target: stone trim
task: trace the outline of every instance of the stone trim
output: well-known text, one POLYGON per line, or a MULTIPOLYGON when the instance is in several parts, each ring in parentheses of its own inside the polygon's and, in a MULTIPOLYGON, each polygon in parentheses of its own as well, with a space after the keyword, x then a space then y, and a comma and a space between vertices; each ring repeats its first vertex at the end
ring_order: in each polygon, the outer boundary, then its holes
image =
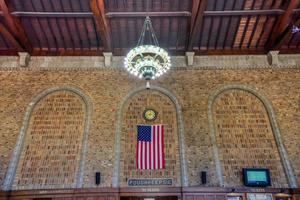
POLYGON ((19 58, 19 63, 20 67, 27 67, 28 64, 30 59, 30 54, 27 52, 18 52, 19 58))
MULTIPOLYGON (((200 69, 210 70, 245 69, 286 69, 293 68, 300 69, 300 54, 281 54, 274 56, 273 52, 273 59, 270 63, 270 55, 222 55, 200 56, 193 56, 193 63, 190 56, 190 62, 187 63, 187 56, 175 56, 171 57, 172 66, 171 69, 175 70, 200 69)), ((19 61, 19 57, 15 56, 0 56, 0 71, 17 71, 21 70, 30 71, 58 71, 105 70, 119 70, 126 71, 124 67, 124 57, 120 56, 106 56, 107 57, 101 56, 63 56, 65 57, 58 56, 54 57, 44 56, 39 57, 35 56, 30 57, 27 67, 21 67, 19 61)))
MULTIPOLYGON (((84 174, 85 163, 87 150, 88 136, 91 118, 92 110, 92 102, 89 96, 85 95, 80 89, 72 87, 66 86, 62 86, 60 87, 55 87, 45 90, 41 93, 36 96, 29 104, 26 110, 21 129, 17 140, 16 145, 11 158, 6 174, 2 188, 7 191, 11 189, 19 162, 20 157, 23 147, 28 126, 29 121, 32 113, 36 105, 45 97, 50 94, 60 91, 67 91, 73 93, 77 95, 82 99, 85 104, 86 113, 85 116, 85 121, 82 145, 82 149, 81 151, 79 169, 76 176, 76 184, 72 187, 76 188, 80 188, 83 186, 84 174)), ((43 187, 43 189, 52 189, 55 187, 43 187)))
MULTIPOLYGON (((158 86, 155 86, 151 85, 151 90, 155 90, 160 92, 170 98, 170 99, 174 104, 176 108, 177 119, 178 127, 179 147, 181 168, 181 185, 184 186, 188 186, 188 176, 185 152, 185 148, 184 129, 183 119, 181 107, 176 97, 170 92, 166 89, 158 86)), ((112 180, 112 186, 116 188, 120 186, 120 166, 121 144, 121 135, 122 121, 122 117, 123 111, 125 107, 129 102, 131 98, 139 92, 140 92, 147 89, 145 85, 141 87, 137 88, 132 91, 128 94, 127 95, 122 102, 117 112, 117 117, 116 115, 117 121, 116 127, 115 146, 115 162, 112 180)))
POLYGON ((211 139, 213 147, 213 151, 215 160, 216 170, 219 181, 219 186, 227 186, 225 180, 224 182, 223 176, 220 159, 219 158, 218 148, 216 142, 216 131, 213 118, 213 107, 215 99, 222 93, 226 91, 236 89, 243 90, 252 94, 258 98, 262 102, 264 106, 267 111, 271 125, 272 131, 276 141, 277 146, 281 160, 289 186, 292 188, 297 188, 297 184, 295 175, 292 167, 289 160, 288 155, 284 146, 281 136, 281 134, 271 102, 260 92, 248 86, 237 84, 238 85, 231 84, 233 85, 225 85, 220 87, 213 92, 210 96, 208 102, 208 115, 210 134, 211 139))

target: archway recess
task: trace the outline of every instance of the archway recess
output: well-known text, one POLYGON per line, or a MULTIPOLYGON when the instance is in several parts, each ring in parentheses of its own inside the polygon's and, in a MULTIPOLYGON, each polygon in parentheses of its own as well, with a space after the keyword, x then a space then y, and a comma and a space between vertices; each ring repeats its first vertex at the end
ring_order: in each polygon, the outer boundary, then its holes
MULTIPOLYGON (((188 176, 187 169, 185 152, 184 131, 184 130, 181 107, 176 97, 170 92, 166 89, 161 87, 151 85, 151 90, 157 91, 167 96, 173 103, 175 105, 177 118, 178 135, 179 147, 180 166, 181 182, 181 186, 188 186, 188 176)), ((134 96, 138 93, 144 90, 145 90, 149 89, 144 86, 135 89, 128 94, 124 99, 119 108, 117 114, 117 122, 115 144, 115 162, 113 174, 112 186, 115 187, 120 187, 120 167, 121 149, 121 145, 122 123, 122 118, 125 107, 127 106, 130 100, 134 96)))
MULTIPOLYGON (((79 188, 83 186, 83 180, 88 137, 90 123, 90 119, 92 111, 92 104, 90 98, 79 89, 72 87, 63 86, 61 87, 56 87, 45 90, 34 98, 29 104, 26 111, 20 131, 4 182, 3 186, 4 190, 19 189, 44 189, 68 187, 79 188), (57 151, 59 155, 71 156, 76 164, 68 182, 65 186, 59 182, 64 180, 51 180, 46 177, 51 177, 49 173, 58 173, 68 171, 70 166, 64 165, 63 159, 57 157, 53 154, 51 159, 48 157, 52 156, 46 152, 50 150, 57 151), (31 178, 30 173, 36 169, 30 169, 30 166, 38 167, 39 174, 35 177, 31 178), (48 146, 43 148, 45 152, 33 149, 46 141, 48 146), (54 142, 57 139, 66 144, 69 148, 64 149, 54 142), (53 166, 43 167, 48 158, 53 160, 53 166), (16 180, 16 174, 19 170, 24 180, 16 180), (80 132, 78 137, 71 132, 80 132), (35 155, 37 151, 41 154, 35 155), (74 114, 77 118, 73 119, 74 114), (76 141, 73 145, 72 141, 76 141), (69 130, 70 127, 73 131, 69 130)), ((20 179, 20 173, 17 178, 20 179)), ((63 175, 68 176, 68 174, 63 175)))
POLYGON ((213 146, 214 157, 215 159, 216 170, 218 177, 220 186, 225 186, 227 185, 223 178, 224 177, 224 173, 222 169, 222 164, 220 160, 220 150, 217 145, 217 128, 214 119, 214 105, 217 98, 222 94, 228 91, 234 90, 238 90, 247 92, 256 97, 263 105, 267 113, 271 128, 271 132, 273 133, 276 144, 285 175, 288 181, 289 186, 293 188, 297 187, 296 179, 292 168, 286 151, 281 138, 281 134, 277 124, 274 111, 272 105, 268 99, 263 95, 261 93, 250 87, 242 85, 226 85, 219 88, 212 93, 209 98, 208 107, 208 115, 210 131, 210 135, 213 146))

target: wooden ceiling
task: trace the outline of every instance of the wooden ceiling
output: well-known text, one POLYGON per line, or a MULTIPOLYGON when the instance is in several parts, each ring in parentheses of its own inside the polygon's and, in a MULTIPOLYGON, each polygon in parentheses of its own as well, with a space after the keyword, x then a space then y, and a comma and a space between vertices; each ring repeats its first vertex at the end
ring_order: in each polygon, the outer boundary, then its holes
POLYGON ((115 55, 125 55, 130 49, 136 45, 141 31, 147 8, 152 21, 155 32, 161 46, 167 49, 173 55, 183 55, 187 51, 193 51, 200 55, 205 54, 264 54, 271 50, 278 50, 282 53, 300 53, 300 33, 291 34, 292 25, 300 26, 300 0, 147 0, 125 0, 0 0, 0 55, 17 55, 17 52, 24 51, 28 52, 32 55, 100 55, 104 52, 111 52, 115 55))

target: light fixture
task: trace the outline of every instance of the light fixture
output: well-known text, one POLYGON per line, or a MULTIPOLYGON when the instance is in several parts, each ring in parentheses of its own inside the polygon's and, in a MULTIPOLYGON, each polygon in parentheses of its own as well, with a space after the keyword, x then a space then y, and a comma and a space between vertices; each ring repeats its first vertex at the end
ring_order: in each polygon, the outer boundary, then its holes
POLYGON ((292 33, 295 33, 300 32, 300 27, 298 27, 294 25, 293 25, 292 29, 292 33))
POLYGON ((148 81, 159 77, 165 73, 170 69, 171 63, 170 58, 167 52, 159 46, 158 41, 154 32, 152 25, 151 20, 149 16, 147 16, 144 22, 143 28, 137 45, 135 48, 131 49, 125 58, 124 65, 128 72, 140 78, 140 79, 144 79, 148 81), (148 33, 148 38, 146 38, 147 34, 148 33), (146 42, 145 39, 149 39, 146 42), (145 44, 147 42, 150 44, 145 44))

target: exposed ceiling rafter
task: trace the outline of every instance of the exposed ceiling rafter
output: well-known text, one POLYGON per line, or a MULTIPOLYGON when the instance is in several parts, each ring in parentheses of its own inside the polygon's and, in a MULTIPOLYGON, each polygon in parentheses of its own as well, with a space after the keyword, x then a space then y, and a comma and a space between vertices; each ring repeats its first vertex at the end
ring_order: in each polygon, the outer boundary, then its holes
POLYGON ((203 21, 205 9, 207 5, 208 1, 209 0, 200 0, 202 1, 197 0, 193 0, 192 9, 191 24, 191 28, 190 37, 188 45, 188 51, 191 51, 196 40, 196 39, 200 33, 203 21))
POLYGON ((19 51, 22 52, 20 51, 24 51, 24 50, 22 46, 16 39, 7 29, 3 24, 3 23, 0 22, 0 31, 1 33, 8 42, 12 45, 19 51))
POLYGON ((273 32, 269 40, 266 45, 266 49, 269 50, 271 50, 278 49, 285 40, 290 33, 291 28, 292 26, 294 10, 300 5, 300 0, 290 0, 286 10, 280 17, 278 20, 277 24, 276 24, 273 32))
POLYGON ((23 51, 30 53, 32 52, 32 46, 26 34, 26 33, 18 19, 14 17, 11 13, 9 9, 9 5, 7 0, 0 0, 0 9, 4 20, 1 28, 1 31, 7 38, 18 50, 23 51))
POLYGON ((90 0, 90 6, 93 13, 96 24, 96 26, 104 46, 104 51, 111 52, 112 50, 111 39, 109 27, 105 16, 105 5, 104 0, 90 0))

